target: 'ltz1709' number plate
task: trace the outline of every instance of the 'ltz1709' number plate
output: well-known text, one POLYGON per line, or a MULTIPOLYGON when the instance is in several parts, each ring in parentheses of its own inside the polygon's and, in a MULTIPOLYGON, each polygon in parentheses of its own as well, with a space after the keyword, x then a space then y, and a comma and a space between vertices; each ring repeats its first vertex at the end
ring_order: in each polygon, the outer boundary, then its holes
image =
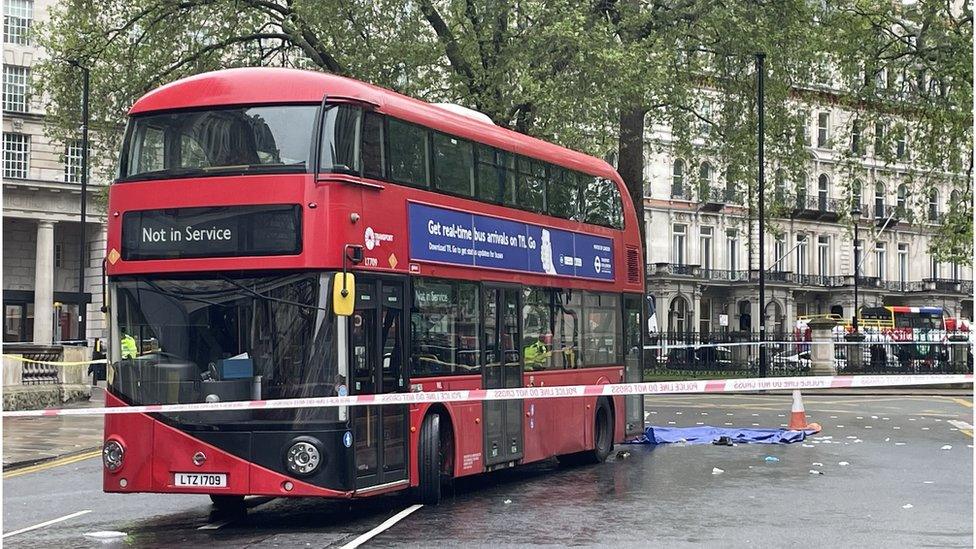
POLYGON ((178 487, 227 487, 227 475, 222 473, 174 473, 174 485, 178 487))

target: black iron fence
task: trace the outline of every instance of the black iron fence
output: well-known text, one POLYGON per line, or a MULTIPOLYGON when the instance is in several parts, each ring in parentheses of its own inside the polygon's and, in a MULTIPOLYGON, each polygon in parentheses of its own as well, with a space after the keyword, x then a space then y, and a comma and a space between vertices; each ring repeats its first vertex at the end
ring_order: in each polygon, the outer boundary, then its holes
MULTIPOLYGON (((808 336, 794 333, 768 333, 765 344, 768 376, 795 376, 836 371, 837 375, 858 374, 902 374, 973 373, 973 340, 968 332, 950 333, 939 331, 923 335, 917 340, 899 342, 878 334, 866 335, 864 340, 851 339, 843 333, 835 333, 829 341, 813 342, 808 336), (828 347, 816 350, 817 345, 828 347)), ((646 341, 644 351, 644 380, 747 377, 759 377, 759 338, 755 332, 728 331, 724 332, 666 332, 653 334, 646 341)))

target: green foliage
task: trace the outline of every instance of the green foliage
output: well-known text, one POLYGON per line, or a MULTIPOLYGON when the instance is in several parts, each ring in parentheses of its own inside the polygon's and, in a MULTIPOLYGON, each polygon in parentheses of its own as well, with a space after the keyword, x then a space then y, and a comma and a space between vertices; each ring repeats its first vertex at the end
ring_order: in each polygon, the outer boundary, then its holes
MULTIPOLYGON (((56 56, 36 69, 40 91, 50 100, 51 132, 60 139, 72 136, 78 127, 78 72, 62 61, 70 58, 91 68, 94 127, 99 134, 97 158, 115 158, 127 108, 148 90, 185 76, 219 68, 262 65, 295 66, 344 74, 428 100, 456 102, 488 114, 497 124, 600 156, 619 150, 620 170, 634 197, 641 197, 645 128, 670 125, 672 140, 647 145, 675 149, 693 180, 703 159, 733 180, 731 189, 753 202, 756 198, 756 51, 767 53, 766 114, 767 204, 775 204, 777 176, 791 193, 804 176, 810 159, 800 126, 812 124, 811 103, 839 104, 858 115, 863 141, 873 149, 876 123, 882 127, 882 168, 903 170, 916 198, 935 176, 952 182, 962 197, 972 197, 972 14, 968 3, 951 12, 948 3, 920 2, 910 7, 886 0, 787 0, 716 2, 705 0, 603 0, 586 4, 569 0, 337 0, 327 3, 306 0, 148 0, 96 2, 73 0, 52 8, 51 22, 39 29, 38 41, 56 56), (895 157, 898 136, 904 136, 911 152, 909 163, 895 157), (906 87, 891 86, 897 73, 906 87), (880 86, 880 74, 887 74, 888 85, 880 86)), ((971 200, 960 198, 932 246, 939 258, 971 263, 971 200)), ((851 136, 835 137, 845 186, 865 175, 859 156, 843 145, 851 136)))

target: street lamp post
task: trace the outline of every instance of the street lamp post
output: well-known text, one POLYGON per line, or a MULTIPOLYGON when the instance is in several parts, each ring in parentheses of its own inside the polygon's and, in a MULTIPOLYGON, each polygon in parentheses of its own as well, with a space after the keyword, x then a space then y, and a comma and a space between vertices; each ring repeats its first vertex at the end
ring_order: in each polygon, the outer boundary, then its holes
POLYGON ((860 205, 855 205, 855 207, 851 212, 854 219, 854 239, 853 248, 854 252, 853 265, 854 289, 854 305, 853 310, 852 325, 854 333, 858 333, 859 287, 859 270, 862 250, 860 250, 859 237, 859 219, 861 214, 860 205))
POLYGON ((84 298, 84 288, 87 253, 86 245, 87 237, 87 193, 89 166, 89 69, 81 64, 76 60, 68 60, 69 64, 81 70, 82 74, 82 121, 81 188, 80 221, 79 265, 78 284, 78 304, 79 310, 78 323, 79 339, 87 343, 87 305, 84 298))
POLYGON ((764 66, 765 54, 759 51, 756 55, 757 87, 757 101, 758 133, 757 137, 758 187, 758 214, 759 296, 759 375, 764 378, 767 374, 767 356, 765 344, 766 337, 765 292, 765 241, 764 237, 765 225, 764 190, 765 183, 764 158, 764 85, 765 73, 764 66))

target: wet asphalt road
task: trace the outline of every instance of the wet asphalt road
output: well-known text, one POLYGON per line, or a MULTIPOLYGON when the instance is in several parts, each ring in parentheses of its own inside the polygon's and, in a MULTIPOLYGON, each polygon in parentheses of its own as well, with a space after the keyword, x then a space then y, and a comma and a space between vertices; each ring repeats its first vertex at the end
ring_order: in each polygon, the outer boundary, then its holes
MULTIPOLYGON (((973 498, 972 399, 926 396, 808 396, 804 398, 808 415, 823 425, 825 432, 801 445, 720 447, 711 445, 617 446, 631 455, 626 458, 616 455, 604 465, 568 468, 549 462, 456 482, 453 492, 439 507, 423 507, 367 542, 365 546, 603 546, 830 547, 973 546, 973 498), (778 462, 765 462, 767 454, 780 458, 778 462), (714 466, 725 471, 715 476, 714 466)), ((413 503, 405 496, 390 496, 348 503, 303 499, 254 500, 246 518, 214 515, 206 496, 108 495, 100 492, 99 461, 95 458, 3 480, 3 529, 6 533, 84 510, 91 512, 33 531, 4 538, 6 547, 341 547, 413 503), (110 542, 92 540, 83 534, 107 530, 125 532, 126 537, 110 542)), ((775 427, 787 421, 791 399, 785 395, 692 395, 648 397, 648 423, 667 426, 724 425, 775 427)))

